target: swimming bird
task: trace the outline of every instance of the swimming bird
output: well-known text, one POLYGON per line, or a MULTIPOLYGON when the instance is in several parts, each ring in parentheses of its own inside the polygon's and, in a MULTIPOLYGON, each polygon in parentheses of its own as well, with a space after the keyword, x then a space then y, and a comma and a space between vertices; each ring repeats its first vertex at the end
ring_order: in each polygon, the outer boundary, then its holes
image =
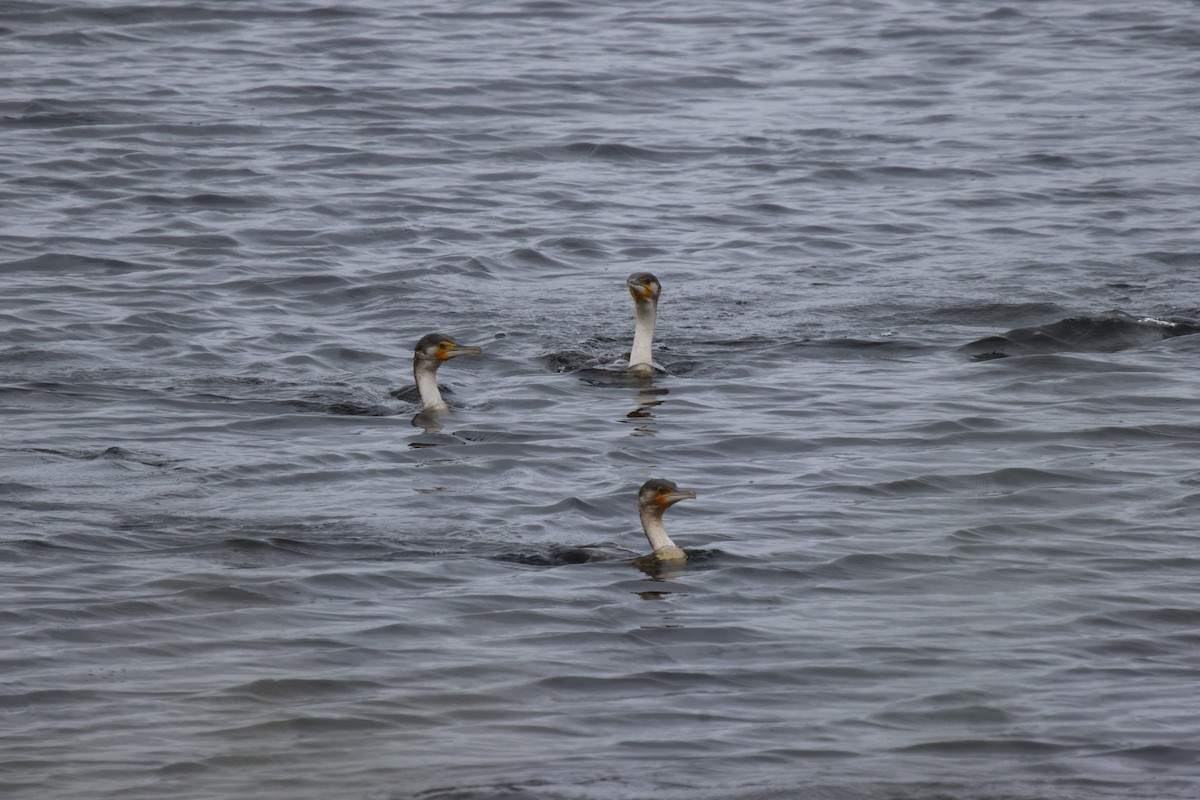
POLYGON ((687 559, 686 553, 673 542, 666 532, 662 519, 664 511, 673 504, 684 499, 696 499, 696 493, 691 490, 680 490, 674 482, 662 479, 651 479, 644 483, 638 492, 639 513, 645 534, 653 550, 653 557, 660 562, 681 562, 687 559))
POLYGON ((632 274, 627 278, 626 285, 635 302, 636 321, 634 338, 629 361, 629 372, 640 375, 649 375, 653 373, 652 348, 658 299, 661 292, 661 284, 653 274, 646 272, 632 274))
POLYGON ((414 377, 419 393, 423 411, 443 411, 449 409, 441 396, 436 377, 437 371, 442 362, 459 356, 483 354, 481 347, 461 345, 449 336, 436 333, 430 333, 422 338, 415 347, 413 365, 414 377))

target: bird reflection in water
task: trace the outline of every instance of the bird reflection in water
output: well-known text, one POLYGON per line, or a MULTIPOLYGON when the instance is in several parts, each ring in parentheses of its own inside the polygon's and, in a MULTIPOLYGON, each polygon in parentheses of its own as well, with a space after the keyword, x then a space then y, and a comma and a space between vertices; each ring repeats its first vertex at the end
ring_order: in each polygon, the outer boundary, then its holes
POLYGON ((637 385, 635 399, 637 403, 637 407, 631 411, 620 421, 635 426, 631 434, 637 436, 646 435, 653 435, 655 431, 654 419, 656 415, 650 410, 666 401, 665 397, 669 392, 669 388, 655 385, 653 376, 645 376, 636 378, 637 385))
MULTIPOLYGON (((632 564, 654 581, 670 581, 681 577, 687 573, 687 561, 664 562, 651 555, 635 558, 632 564)), ((641 595, 653 594, 659 596, 655 599, 661 599, 672 592, 664 590, 638 592, 641 595)))

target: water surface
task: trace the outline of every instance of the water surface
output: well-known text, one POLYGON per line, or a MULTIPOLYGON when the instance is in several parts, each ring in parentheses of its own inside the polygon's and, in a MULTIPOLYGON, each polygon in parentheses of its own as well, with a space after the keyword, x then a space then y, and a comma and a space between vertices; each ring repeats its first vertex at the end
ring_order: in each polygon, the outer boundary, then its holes
POLYGON ((1200 321, 1196 226, 1200 9, 1186 4, 688 3, 126 3, 8 3, 1 8, 0 297, 0 624, 5 635, 1 788, 16 798, 638 798, 1190 798, 1200 790, 1197 715, 1200 336, 1097 338, 974 361, 962 345, 1007 331, 1122 310, 1135 319, 1200 321), (638 570, 637 486, 661 475, 699 493, 667 514, 672 536, 705 556, 656 575, 638 570), (411 346, 432 330, 486 350, 441 369, 453 410, 436 430, 412 426, 411 346), (624 276, 643 270, 662 279, 656 377, 643 383, 594 371, 627 351, 634 324, 624 276))

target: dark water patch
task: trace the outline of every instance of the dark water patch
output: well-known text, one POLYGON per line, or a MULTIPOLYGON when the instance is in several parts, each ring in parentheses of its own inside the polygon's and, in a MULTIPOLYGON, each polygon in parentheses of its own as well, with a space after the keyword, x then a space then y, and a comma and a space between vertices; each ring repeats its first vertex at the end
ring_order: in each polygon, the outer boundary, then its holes
POLYGON ((585 236, 557 236, 541 240, 538 245, 544 249, 554 250, 575 256, 598 258, 608 255, 604 245, 599 241, 585 236))
POLYGON ((162 245, 177 248, 182 252, 193 251, 223 251, 235 249, 241 244, 233 235, 199 233, 194 234, 160 233, 139 233, 117 237, 116 241, 127 244, 152 245, 162 245))
MULTIPOLYGON (((346 558, 374 558, 390 556, 395 550, 391 547, 355 534, 343 525, 312 520, 293 522, 276 519, 260 524, 220 515, 187 515, 143 509, 128 509, 115 521, 115 529, 123 534, 132 549, 139 549, 150 555, 167 555, 190 552, 277 555, 286 563, 305 558, 334 561, 346 558)), ((214 478, 213 473, 203 473, 202 479, 206 483, 214 478)), ((262 467, 242 467, 253 471, 262 467)))
POLYGON ((8 272, 22 272, 56 274, 94 274, 98 273, 112 275, 133 272, 151 271, 160 268, 149 264, 142 264, 115 258, 106 258, 66 253, 48 253, 38 256, 1 263, 0 268, 8 272))
POLYGON ((208 772, 211 767, 196 761, 179 761, 157 767, 157 773, 168 778, 177 777, 186 777, 193 778, 198 775, 208 772))
POLYGON ((813 577, 823 579, 859 580, 917 573, 922 574, 952 570, 958 560, 953 556, 934 556, 917 553, 894 552, 885 554, 869 553, 857 553, 844 556, 830 563, 818 567, 813 573, 813 577))
MULTIPOLYGON (((198 401, 201 405, 222 404, 228 402, 236 404, 239 411, 245 413, 258 409, 261 413, 269 415, 285 412, 339 416, 384 417, 413 412, 411 407, 389 404, 384 397, 365 390, 343 385, 330 385, 298 393, 286 384, 264 386, 250 393, 232 392, 194 394, 180 397, 179 402, 189 404, 198 401)), ((348 358, 336 347, 330 349, 336 357, 322 357, 318 354, 293 355, 283 359, 283 363, 321 369, 332 367, 344 368, 346 364, 360 360, 366 363, 373 363, 378 360, 368 354, 361 359, 348 358)), ((238 424, 248 424, 249 420, 241 419, 238 424)), ((415 387, 404 390, 415 394, 415 387)), ((412 402, 419 404, 419 397, 412 402)), ((277 420, 286 425, 286 420, 277 420)), ((453 392, 445 391, 448 396, 453 392)))
POLYGON ((527 247, 513 250, 509 254, 509 258, 517 264, 535 267, 553 267, 561 269, 566 269, 566 264, 550 257, 536 249, 527 247))
POLYGON ((1026 154, 1018 159, 1017 163, 1041 169, 1076 169, 1086 165, 1071 156, 1041 152, 1026 154))
POLYGON ((524 566, 561 566, 573 564, 585 564, 608 563, 622 559, 632 559, 632 553, 618 553, 596 546, 570 547, 559 547, 555 546, 540 552, 530 551, 523 552, 501 553, 494 555, 494 559, 524 566))
POLYGON ((973 416, 959 419, 945 419, 915 424, 905 429, 911 432, 923 434, 933 437, 995 433, 1006 434, 1012 432, 1012 424, 1005 420, 980 416, 973 416))
MULTIPOLYGON (((177 594, 176 601, 205 609, 238 609, 260 607, 280 607, 289 605, 294 602, 294 595, 284 587, 272 586, 261 586, 254 588, 231 585, 197 586, 193 585, 177 594)), ((201 631, 211 625, 211 630, 215 632, 220 629, 221 620, 208 621, 192 618, 186 621, 201 631)), ((253 557, 243 560, 235 555, 228 564, 235 568, 253 569, 258 567, 258 563, 253 557)))
POLYGON ((538 359, 551 371, 557 373, 574 373, 595 366, 598 356, 579 350, 563 350, 542 355, 538 359))
POLYGON ((891 222, 887 223, 873 223, 866 226, 866 229, 874 233, 885 234, 895 236, 899 236, 920 235, 929 233, 933 230, 930 226, 918 223, 900 223, 891 222))
POLYGON ((935 345, 897 338, 880 339, 847 338, 807 339, 797 342, 778 344, 775 349, 796 356, 818 360, 850 356, 861 358, 890 358, 903 359, 935 352, 939 349, 935 345))
POLYGON ((808 177, 812 182, 839 185, 850 183, 864 183, 868 181, 868 176, 861 171, 843 167, 829 167, 813 170, 808 177))
MULTIPOLYGON (((1200 438, 1200 427, 1185 425, 1152 425, 1148 426, 1105 426, 1074 432, 1073 437, 1098 446, 1105 444, 1111 446, 1122 444, 1129 445, 1152 442, 1161 443, 1172 443, 1193 442, 1200 438)), ((1131 397, 1131 404, 1145 404, 1147 399, 1141 398, 1134 402, 1131 397)), ((1178 406, 1178 402, 1174 400, 1168 403, 1168 407, 1178 406)))
POLYGON ((0 496, 23 495, 47 491, 42 487, 12 481, 0 483, 0 496))
POLYGON ((1149 745, 1144 746, 1110 750, 1099 753, 1093 753, 1091 757, 1115 757, 1153 765, 1172 766, 1188 765, 1200 766, 1200 749, 1166 745, 1149 745))
POLYGON ((1109 636, 1102 640, 1079 648, 1091 657, 1129 659, 1170 659, 1178 653, 1178 644, 1164 640, 1161 635, 1149 636, 1135 636, 1123 633, 1109 636))
POLYGON ((236 294, 242 294, 254 297, 277 297, 283 295, 304 296, 345 290, 355 285, 348 278, 324 273, 308 273, 281 277, 267 277, 238 279, 223 284, 220 288, 236 294))
POLYGON ((967 179, 978 179, 994 177, 992 173, 983 170, 941 167, 933 168, 924 168, 899 165, 891 165, 872 168, 864 172, 864 177, 911 181, 937 181, 967 179))
MULTIPOLYGON (((20 346, 14 346, 0 351, 0 364, 18 365, 36 367, 57 362, 77 360, 83 358, 83 354, 64 350, 45 349, 20 346)), ((19 387, 0 387, 0 392, 11 391, 19 391, 19 387)), ((13 377, 4 379, 17 379, 13 377)))
MULTIPOLYGON (((207 123, 173 124, 158 122, 151 124, 135 124, 127 123, 115 128, 106 140, 126 144, 132 147, 140 145, 153 147, 163 139, 183 139, 192 140, 198 137, 210 137, 215 140, 255 139, 261 134, 261 130, 253 126, 227 123, 207 123)), ((126 160, 139 161, 146 158, 146 154, 135 152, 120 156, 126 160)), ((164 159, 160 162, 166 166, 174 166, 164 159)))
POLYGON ((799 213, 798 209, 792 208, 782 204, 767 202, 761 202, 748 206, 747 211, 757 214, 766 214, 784 216, 794 215, 799 213))
POLYGON ((29 110, 18 116, 0 116, 0 128, 23 128, 46 129, 75 128, 89 127, 107 124, 112 121, 98 114, 64 110, 39 112, 34 110, 29 110))
MULTIPOLYGON (((764 84, 728 75, 710 75, 695 75, 679 76, 671 78, 667 81, 668 85, 673 87, 692 90, 724 90, 728 89, 752 91, 766 88, 764 84)), ((660 81, 648 82, 647 86, 657 86, 662 85, 660 81)))
MULTIPOLYGON (((391 721, 344 715, 334 716, 295 716, 288 719, 251 723, 206 731, 205 735, 233 741, 246 740, 259 740, 265 737, 281 736, 290 737, 302 737, 377 733, 392 729, 393 725, 391 721)), ((237 764, 241 759, 227 757, 212 760, 218 764, 225 760, 227 766, 237 764)))
POLYGON ((1136 254, 1136 258, 1147 259, 1172 267, 1194 268, 1200 266, 1200 251, 1150 251, 1136 254))
POLYGON ((353 696, 385 689, 384 685, 376 681, 334 679, 278 678, 263 678, 242 685, 229 687, 224 693, 242 700, 266 704, 274 704, 282 702, 311 702, 315 700, 353 696))
POLYGON ((108 693, 97 690, 41 690, 18 693, 0 693, 0 708, 12 711, 53 708, 60 709, 86 704, 93 704, 110 699, 108 693))
POLYGON ((1132 609, 1089 616, 1079 619, 1079 623, 1097 627, 1120 629, 1138 629, 1157 628, 1163 626, 1173 627, 1177 626, 1188 628, 1195 627, 1200 619, 1200 610, 1192 608, 1170 607, 1149 609, 1132 609))
MULTIPOLYGON (((40 559, 44 557, 57 558, 64 555, 79 556, 118 551, 128 546, 128 540, 122 537, 109 534, 104 536, 94 533, 61 533, 49 538, 15 538, 4 542, 4 548, 14 554, 24 553, 27 557, 40 559)), ((41 507, 48 511, 60 511, 71 506, 61 503, 48 504, 41 507)), ((20 556, 14 555, 14 560, 20 556)))
POLYGON ((85 449, 27 448, 22 452, 28 452, 52 455, 74 460, 92 461, 99 460, 117 462, 130 462, 152 467, 161 468, 169 467, 178 464, 178 460, 166 458, 161 455, 139 453, 114 445, 97 450, 85 449))
POLYGON ((454 164, 453 160, 445 157, 430 155, 417 156, 390 154, 354 152, 312 158, 290 165, 287 169, 294 172, 302 172, 307 174, 337 171, 359 176, 366 181, 375 171, 386 171, 420 165, 428 166, 454 164))
POLYGON ((874 719, 884 724, 891 725, 925 727, 938 727, 950 725, 977 727, 986 727, 1008 724, 1014 721, 1014 716, 1006 711, 991 706, 979 705, 967 705, 963 706, 921 710, 889 711, 875 715, 874 719))
POLYGON ((475 180, 486 182, 507 182, 532 181, 537 180, 540 176, 538 172, 510 170, 509 171, 497 172, 478 173, 474 176, 475 180))
POLYGON ((14 186, 25 186, 48 189, 65 192, 81 192, 90 188, 90 184, 86 182, 69 178, 39 175, 27 177, 15 178, 9 183, 14 186))
POLYGON ((977 301, 966 303, 952 304, 921 311, 918 321, 939 322, 968 325, 996 324, 1001 323, 1035 323, 1064 313, 1065 309, 1055 303, 1042 302, 1032 303, 1013 303, 989 301, 977 301))
POLYGON ((924 743, 898 748, 900 752, 954 756, 998 756, 1030 758, 1040 756, 1048 756, 1077 749, 1076 747, 1047 741, 1014 737, 1010 739, 982 739, 972 738, 924 743))
MULTIPOLYGON (((1011 378, 1010 388, 1029 390, 1056 380, 1075 381, 1084 391, 1099 384, 1109 385, 1113 388, 1123 387, 1136 388, 1137 384, 1158 371, 1154 365, 1126 359, 1116 362, 1107 354, 1061 353, 1034 353, 992 364, 996 368, 1005 370, 1002 374, 1011 378)), ((1095 396, 1081 397, 1076 401, 1079 408, 1094 404, 1102 406, 1107 399, 1107 393, 1095 396)), ((987 379, 992 373, 982 372, 968 377, 987 379)), ((1153 395, 1143 394, 1144 399, 1154 403, 1153 395)), ((996 361, 986 358, 982 361, 996 361)))
POLYGON ((982 230, 981 232, 997 237, 1016 237, 1045 238, 1054 235, 1049 233, 1044 233, 1028 230, 1005 226, 993 226, 982 230))
POLYGON ((679 159, 684 154, 620 143, 600 142, 579 142, 560 146, 559 151, 568 156, 578 158, 620 162, 664 162, 679 159))
POLYGON ((142 195, 133 199, 151 207, 178 208, 185 209, 190 208, 240 210, 273 205, 273 199, 264 195, 253 195, 239 196, 210 193, 204 193, 187 196, 142 195))
POLYGON ((1051 470, 1023 467, 1009 467, 980 473, 948 474, 931 474, 891 481, 860 489, 865 492, 907 496, 948 493, 956 494, 963 493, 979 495, 1004 494, 1049 488, 1101 486, 1110 486, 1121 482, 1117 476, 1086 470, 1051 470))
POLYGON ((291 582, 298 596, 350 599, 368 598, 382 593, 411 590, 413 583, 407 576, 381 574, 374 570, 364 571, 358 569, 360 564, 345 562, 345 569, 339 570, 326 569, 316 574, 309 575, 291 582))
POLYGON ((813 51, 813 55, 821 58, 852 61, 873 59, 875 55, 872 51, 857 47, 848 45, 838 45, 816 49, 813 51))
POLYGON ((225 540, 214 545, 208 546, 208 549, 230 554, 240 558, 251 557, 258 558, 262 557, 273 558, 277 556, 283 556, 290 560, 294 556, 306 557, 312 554, 307 551, 305 543, 293 540, 272 537, 264 539, 239 537, 225 540))
MULTIPOLYGON (((742 213, 731 212, 721 214, 713 214, 709 213, 685 217, 682 221, 695 224, 699 227, 710 228, 719 228, 724 227, 742 229, 752 226, 756 220, 755 217, 742 213)), ((740 249, 752 245, 754 241, 747 239, 737 239, 730 241, 725 241, 717 245, 723 249, 740 249)))
POLYGON ((1025 15, 1017 8, 1010 6, 1001 6, 980 14, 978 18, 986 20, 1011 20, 1022 19, 1025 15))
POLYGON ((974 360, 986 360, 1015 355, 1063 352, 1115 352, 1178 336, 1188 335, 1200 332, 1200 326, 1190 321, 1138 317, 1115 310, 1090 317, 1072 317, 1048 324, 1011 330, 1003 334, 984 338, 960 347, 958 351, 968 355, 974 360))
POLYGON ((600 697, 615 698, 625 696, 663 692, 684 692, 691 690, 710 692, 719 687, 735 689, 741 684, 737 679, 680 668, 672 670, 650 670, 618 676, 568 675, 546 677, 535 682, 533 687, 552 696, 572 697, 579 691, 586 691, 600 697))
POLYGON ((257 537, 244 535, 206 542, 181 542, 180 533, 188 528, 201 528, 195 532, 204 537, 207 533, 193 521, 178 522, 156 518, 125 521, 122 527, 132 533, 139 533, 137 549, 147 553, 215 557, 228 563, 243 566, 289 565, 314 559, 350 557, 359 550, 349 547, 344 551, 304 541, 278 537, 257 537), (163 538, 169 537, 172 543, 165 545, 151 537, 157 536, 163 538))

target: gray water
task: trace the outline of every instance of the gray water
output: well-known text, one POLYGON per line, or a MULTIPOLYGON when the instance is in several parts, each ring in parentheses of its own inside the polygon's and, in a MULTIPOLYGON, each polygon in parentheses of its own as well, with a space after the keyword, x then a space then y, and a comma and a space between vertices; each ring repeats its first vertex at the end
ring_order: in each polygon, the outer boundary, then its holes
POLYGON ((355 2, 9 2, 0 5, 0 468, 1 794, 18 798, 847 799, 1186 798, 1200 796, 1200 422, 1200 336, 1110 336, 1081 320, 1077 338, 981 361, 959 347, 1005 331, 1120 310, 1137 319, 1200 320, 1200 6, 1193 2, 821 3, 355 2), (635 491, 649 477, 667 477, 699 494, 667 512, 667 530, 695 556, 678 569, 641 571, 635 491), (440 370, 453 411, 436 426, 413 427, 412 344, 432 330, 485 349, 440 370), (640 270, 661 278, 656 377, 640 383, 604 369, 630 347, 634 313, 623 279, 640 270))

